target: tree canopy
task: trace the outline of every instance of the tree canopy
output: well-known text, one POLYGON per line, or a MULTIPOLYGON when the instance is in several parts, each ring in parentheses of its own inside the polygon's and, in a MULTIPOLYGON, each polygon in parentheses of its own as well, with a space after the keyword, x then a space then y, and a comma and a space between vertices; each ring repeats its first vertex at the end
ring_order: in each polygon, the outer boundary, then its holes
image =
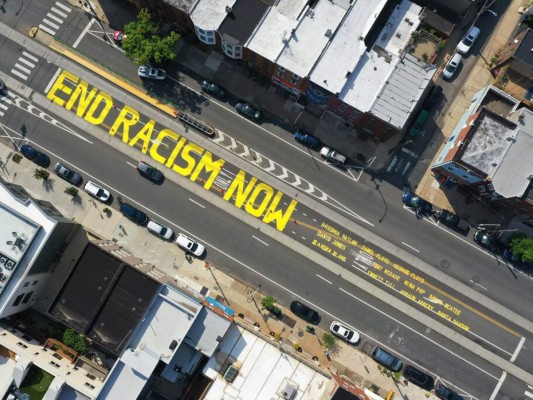
POLYGON ((167 60, 172 60, 176 57, 175 46, 181 36, 172 31, 168 36, 162 38, 159 34, 159 26, 152 21, 150 13, 148 9, 144 7, 139 13, 136 21, 130 22, 125 26, 124 31, 127 36, 122 43, 122 47, 127 57, 137 64, 161 63, 167 60))
POLYGON ((75 350, 81 354, 85 354, 88 349, 88 345, 86 340, 84 336, 79 334, 72 328, 67 328, 63 334, 63 343, 69 347, 75 350))
POLYGON ((533 239, 522 236, 518 236, 511 240, 510 246, 513 256, 520 258, 523 262, 533 262, 533 239))

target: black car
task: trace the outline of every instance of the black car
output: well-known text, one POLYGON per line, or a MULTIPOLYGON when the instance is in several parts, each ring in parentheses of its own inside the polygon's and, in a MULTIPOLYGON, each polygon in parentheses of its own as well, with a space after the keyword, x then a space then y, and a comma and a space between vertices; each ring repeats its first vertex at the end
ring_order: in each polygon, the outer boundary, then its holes
POLYGON ((319 323, 321 318, 317 312, 304 304, 297 301, 293 301, 290 306, 290 309, 292 312, 308 322, 309 322, 315 325, 319 323))
POLYGON ((484 230, 478 230, 474 235, 474 241, 478 243, 481 246, 494 253, 499 253, 501 250, 501 244, 498 239, 490 235, 484 230))
POLYGON ((24 156, 38 165, 43 167, 47 167, 50 163, 49 157, 45 154, 37 150, 31 146, 27 144, 21 146, 20 151, 24 156))
POLYGON ((463 233, 467 233, 469 231, 470 227, 468 223, 457 215, 446 210, 440 210, 437 215, 437 219, 446 225, 455 230, 459 231, 463 233))
POLYGON ((225 98, 227 94, 226 91, 219 86, 209 81, 206 80, 202 81, 201 86, 202 90, 217 97, 221 99, 225 98))
POLYGON ((246 103, 237 103, 235 106, 236 110, 241 114, 255 121, 257 121, 261 120, 263 115, 261 111, 251 106, 250 104, 246 103))
POLYGON ((123 203, 120 207, 120 212, 126 217, 132 221, 143 226, 147 224, 149 219, 147 215, 143 212, 139 210, 131 205, 127 203, 123 203))
POLYGON ((74 171, 67 168, 60 163, 56 163, 54 167, 54 172, 63 179, 72 184, 77 185, 81 182, 82 178, 80 174, 74 171))
POLYGON ((160 182, 163 178, 163 173, 154 167, 142 161, 140 161, 137 166, 137 169, 142 176, 156 183, 160 182))
POLYGON ((434 378, 427 374, 417 369, 412 366, 407 366, 403 372, 404 377, 410 382, 428 391, 433 389, 434 385, 434 378))
POLYGON ((455 392, 452 390, 441 384, 436 388, 435 393, 435 394, 439 399, 446 400, 463 400, 463 397, 459 395, 455 392))
POLYGON ((406 191, 402 197, 403 203, 408 207, 416 209, 417 212, 421 214, 432 214, 432 205, 428 202, 424 200, 410 191, 406 191))

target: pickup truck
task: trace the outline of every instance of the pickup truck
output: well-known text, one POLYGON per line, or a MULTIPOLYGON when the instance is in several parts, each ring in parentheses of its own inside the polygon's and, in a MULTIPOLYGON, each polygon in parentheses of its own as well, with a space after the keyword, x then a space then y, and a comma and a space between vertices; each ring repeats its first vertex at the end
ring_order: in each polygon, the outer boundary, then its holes
POLYGON ((466 234, 470 230, 470 226, 467 221, 450 212, 446 210, 440 210, 437 215, 437 219, 449 227, 453 229, 466 234))

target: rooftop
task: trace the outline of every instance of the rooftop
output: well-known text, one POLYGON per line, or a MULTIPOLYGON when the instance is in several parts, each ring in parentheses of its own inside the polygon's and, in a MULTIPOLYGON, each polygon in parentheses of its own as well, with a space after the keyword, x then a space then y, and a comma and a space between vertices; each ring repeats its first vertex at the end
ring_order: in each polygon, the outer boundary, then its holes
POLYGON ((235 3, 230 14, 229 12, 218 30, 221 34, 224 40, 236 45, 244 45, 263 16, 268 7, 266 4, 259 0, 240 0, 235 3))
POLYGON ((301 77, 308 76, 312 68, 329 42, 332 35, 338 28, 348 9, 347 5, 326 0, 318 0, 314 8, 310 8, 300 17, 298 25, 292 30, 286 30, 283 38, 284 48, 276 61, 278 65, 288 70, 301 77))
POLYGON ((280 0, 276 5, 268 9, 264 18, 258 25, 248 40, 246 46, 252 51, 271 61, 275 61, 282 51, 284 47, 284 38, 297 26, 299 17, 307 3, 307 0, 280 0))
POLYGON ((51 314, 64 323, 85 334, 93 340, 114 353, 120 353, 123 346, 127 343, 127 339, 142 317, 159 289, 160 283, 156 282, 118 258, 92 244, 88 244, 69 277, 61 289, 50 310, 51 314))
POLYGON ((357 64, 366 51, 366 46, 364 39, 378 17, 381 11, 386 4, 388 0, 358 0, 349 11, 345 19, 342 23, 325 52, 315 66, 310 76, 311 81, 333 93, 339 93, 345 85, 350 75, 354 70, 357 64))
POLYGON ((207 363, 203 371, 206 376, 214 381, 205 394, 205 400, 218 400, 224 398, 241 398, 245 393, 247 398, 258 400, 269 400, 280 397, 283 391, 295 390, 297 399, 317 399, 326 394, 331 388, 328 384, 331 380, 255 335, 236 325, 232 325, 220 345, 219 350, 207 363), (225 380, 221 374, 225 373, 227 368, 232 364, 238 368, 238 373, 232 383, 225 380))
POLYGON ((515 52, 514 57, 515 58, 521 61, 527 65, 533 68, 533 30, 529 27, 522 41, 518 47, 515 52))
POLYGON ((214 31, 218 30, 222 23, 228 15, 227 8, 232 8, 237 0, 197 0, 190 11, 190 17, 194 25, 197 27, 207 31, 214 31))

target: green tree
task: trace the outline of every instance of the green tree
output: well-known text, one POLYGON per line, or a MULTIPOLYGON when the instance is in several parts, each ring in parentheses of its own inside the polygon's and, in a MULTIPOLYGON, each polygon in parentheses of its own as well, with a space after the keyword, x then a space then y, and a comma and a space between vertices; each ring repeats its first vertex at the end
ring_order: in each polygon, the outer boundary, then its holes
POLYGON ((159 35, 159 26, 152 21, 150 13, 148 9, 144 7, 139 13, 136 21, 131 22, 125 26, 124 31, 127 36, 122 42, 122 47, 127 57, 137 64, 150 64, 151 62, 160 63, 167 60, 172 60, 176 57, 175 46, 181 36, 172 31, 166 38, 159 35))
POLYGON ((518 236, 513 238, 510 244, 510 247, 512 251, 513 256, 520 258, 523 262, 533 262, 533 239, 522 236, 518 236))
POLYGON ((73 328, 69 328, 64 331, 62 340, 64 344, 81 354, 85 354, 88 349, 88 344, 84 336, 77 333, 73 328))
POLYGON ((328 351, 332 351, 336 349, 337 347, 337 340, 333 335, 326 333, 324 333, 322 337, 322 339, 324 343, 324 345, 328 351))
POLYGON ((273 307, 276 301, 277 300, 273 297, 271 296, 267 296, 262 299, 261 304, 264 309, 269 310, 273 307))

